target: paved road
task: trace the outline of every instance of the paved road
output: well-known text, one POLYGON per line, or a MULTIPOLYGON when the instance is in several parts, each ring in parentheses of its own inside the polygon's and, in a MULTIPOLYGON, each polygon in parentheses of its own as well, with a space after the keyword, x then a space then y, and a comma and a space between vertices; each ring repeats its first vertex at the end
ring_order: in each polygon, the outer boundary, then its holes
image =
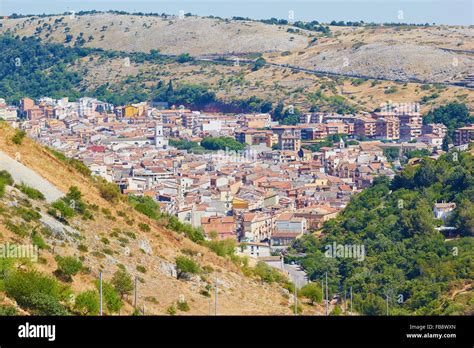
MULTIPOLYGON (((309 282, 306 279, 306 272, 297 265, 285 264, 283 266, 283 271, 288 274, 290 281, 297 285, 297 288, 301 288, 309 282)), ((281 261, 272 261, 268 262, 265 262, 269 265, 273 267, 277 268, 281 270, 282 266, 281 261)))
POLYGON ((22 182, 29 186, 34 188, 41 192, 45 197, 46 201, 50 203, 64 196, 64 193, 62 192, 49 182, 34 171, 30 169, 1 151, 0 152, 0 170, 5 170, 9 172, 12 176, 16 184, 22 183, 22 182))

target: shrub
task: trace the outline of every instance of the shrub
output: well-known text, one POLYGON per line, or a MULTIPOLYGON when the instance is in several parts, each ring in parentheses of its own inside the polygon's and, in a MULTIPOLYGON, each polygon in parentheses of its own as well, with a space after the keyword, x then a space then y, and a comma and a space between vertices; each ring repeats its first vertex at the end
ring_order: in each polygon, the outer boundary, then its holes
POLYGON ((227 239, 221 240, 214 240, 206 242, 205 245, 209 247, 215 253, 220 256, 232 256, 235 252, 236 245, 237 245, 235 240, 228 238, 227 239))
POLYGON ((177 306, 178 310, 182 311, 187 312, 191 309, 190 308, 187 302, 185 301, 178 301, 178 302, 177 306))
POLYGON ((16 300, 20 306, 30 310, 32 314, 45 315, 64 315, 68 313, 65 308, 59 301, 63 300, 67 291, 53 278, 45 276, 35 271, 21 272, 23 271, 10 271, 4 281, 5 291, 8 296, 16 300))
POLYGON ((300 295, 304 297, 309 299, 311 302, 312 305, 316 302, 321 302, 322 300, 322 291, 318 285, 314 283, 309 283, 302 287, 300 291, 300 295))
POLYGON ((190 258, 183 256, 177 256, 176 261, 177 279, 181 279, 183 277, 187 274, 197 274, 200 272, 200 268, 198 264, 193 260, 190 258))
POLYGON ((71 281, 73 276, 81 270, 83 266, 81 261, 69 256, 63 257, 59 256, 55 257, 57 264, 58 268, 56 271, 58 275, 67 281, 71 281))
POLYGON ((33 230, 31 238, 32 240, 32 244, 37 246, 40 249, 48 249, 48 245, 45 242, 40 234, 33 230))
POLYGON ((17 145, 21 145, 24 138, 26 136, 26 132, 22 130, 17 130, 19 129, 15 130, 15 133, 12 138, 13 143, 17 145))
MULTIPOLYGON (((122 300, 112 284, 105 281, 103 281, 102 286, 104 303, 109 313, 116 313, 122 308, 123 304, 122 300)), ((98 279, 96 282, 96 287, 99 291, 100 287, 100 283, 98 279)))
POLYGON ((271 283, 275 282, 282 283, 286 281, 286 277, 281 273, 275 269, 274 269, 263 262, 259 261, 257 265, 254 270, 255 275, 257 275, 264 282, 271 283))
POLYGON ((142 273, 146 273, 147 271, 145 267, 141 265, 137 265, 136 268, 136 270, 142 273))
POLYGON ((75 213, 73 209, 63 200, 58 200, 52 203, 52 207, 59 211, 61 213, 61 217, 66 219, 74 216, 75 213))
POLYGON ((175 306, 174 305, 170 305, 167 309, 168 310, 166 310, 169 315, 176 315, 177 311, 175 306))
POLYGON ((116 184, 107 182, 106 180, 100 178, 96 180, 96 186, 99 190, 101 197, 110 202, 116 202, 119 200, 121 193, 119 188, 116 184))
POLYGON ((4 197, 3 196, 5 192, 5 186, 7 185, 11 186, 14 182, 11 176, 7 171, 3 170, 1 171, 0 172, 0 197, 4 197))
POLYGON ((139 223, 138 226, 139 227, 141 231, 145 232, 149 232, 151 229, 149 225, 144 223, 139 223))
POLYGON ((117 292, 120 296, 122 299, 124 295, 128 295, 131 294, 134 288, 134 285, 131 277, 127 271, 123 270, 119 270, 114 273, 112 280, 111 281, 111 282, 117 292))
POLYGON ((160 216, 159 206, 157 202, 155 202, 152 198, 144 196, 136 196, 130 195, 128 198, 129 203, 134 207, 134 209, 152 219, 157 220, 160 216))
POLYGON ((14 316, 18 315, 18 311, 17 310, 14 306, 8 305, 0 305, 0 316, 14 316))
POLYGON ((29 197, 30 199, 39 200, 45 200, 45 198, 43 194, 39 191, 23 183, 19 185, 14 186, 18 189, 23 193, 29 197))
POLYGON ((76 311, 77 311, 82 315, 98 315, 100 308, 100 298, 98 292, 94 290, 89 290, 79 294, 76 298, 74 307, 76 311))

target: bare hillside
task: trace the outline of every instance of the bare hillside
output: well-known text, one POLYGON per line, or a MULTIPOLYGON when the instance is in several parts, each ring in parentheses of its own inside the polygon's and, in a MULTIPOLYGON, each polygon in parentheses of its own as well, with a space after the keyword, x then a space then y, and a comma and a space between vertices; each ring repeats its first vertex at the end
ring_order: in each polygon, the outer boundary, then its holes
POLYGON ((253 53, 265 54, 268 61, 325 72, 347 75, 360 75, 365 77, 407 81, 416 80, 431 83, 450 83, 463 80, 468 73, 473 71, 474 27, 437 26, 427 27, 347 27, 331 26, 331 35, 326 37, 319 33, 299 29, 285 25, 269 25, 254 21, 237 21, 193 16, 180 18, 175 16, 166 18, 104 13, 100 14, 77 16, 57 16, 41 18, 36 17, 4 20, 4 28, 17 35, 38 36, 48 42, 56 42, 72 45, 81 40, 84 46, 131 52, 149 52, 152 48, 166 54, 177 54, 188 53, 194 56, 225 55, 235 55, 253 53))
POLYGON ((295 50, 304 48, 307 44, 308 40, 307 36, 302 34, 291 34, 286 32, 288 26, 272 26, 257 22, 234 21, 196 17, 173 17, 169 18, 106 14, 79 16, 59 16, 43 18, 30 18, 9 20, 5 20, 5 29, 11 29, 15 34, 32 36, 36 34, 43 40, 64 43, 68 34, 73 35, 72 44, 82 32, 86 42, 84 46, 131 52, 148 52, 152 49, 157 49, 164 54, 175 54, 188 53, 192 55, 224 54, 231 53, 250 53, 295 50))

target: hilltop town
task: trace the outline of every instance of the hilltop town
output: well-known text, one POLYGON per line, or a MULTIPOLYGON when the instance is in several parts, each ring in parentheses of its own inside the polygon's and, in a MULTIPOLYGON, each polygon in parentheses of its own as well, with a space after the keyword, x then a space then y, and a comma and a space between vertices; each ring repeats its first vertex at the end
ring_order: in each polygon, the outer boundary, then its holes
MULTIPOLYGON (((207 238, 230 239, 244 243, 243 253, 256 258, 277 256, 302 235, 319 230, 324 222, 336 216, 347 204, 354 194, 371 185, 377 176, 392 178, 402 166, 402 161, 413 163, 423 154, 436 158, 443 153, 443 142, 447 133, 447 126, 439 123, 423 124, 422 116, 416 105, 384 105, 381 111, 356 115, 315 112, 301 115, 298 125, 281 125, 272 119, 270 114, 228 114, 203 112, 156 102, 117 106, 92 98, 81 98, 74 102, 63 99, 42 98, 37 100, 23 98, 18 109, 3 103, 0 107, 0 118, 23 130, 36 141, 81 161, 96 175, 118 185, 124 194, 150 197, 159 203, 161 211, 177 216, 180 221, 202 229, 207 238)), ((454 145, 461 149, 466 149, 474 134, 474 124, 456 129, 454 145)))

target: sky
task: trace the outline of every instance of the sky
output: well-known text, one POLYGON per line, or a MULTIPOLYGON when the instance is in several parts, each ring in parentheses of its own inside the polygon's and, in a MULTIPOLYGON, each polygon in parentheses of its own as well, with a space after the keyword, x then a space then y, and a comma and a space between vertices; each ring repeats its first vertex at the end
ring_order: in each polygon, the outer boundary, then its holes
POLYGON ((321 22, 329 22, 333 20, 376 22, 432 23, 454 25, 474 25, 474 0, 0 0, 0 14, 4 16, 14 13, 29 14, 52 14, 84 10, 121 10, 129 12, 152 12, 172 14, 178 15, 182 11, 204 16, 211 15, 227 18, 235 16, 248 17, 254 19, 265 19, 273 17, 287 19, 293 15, 292 21, 303 20, 317 20, 321 22))

